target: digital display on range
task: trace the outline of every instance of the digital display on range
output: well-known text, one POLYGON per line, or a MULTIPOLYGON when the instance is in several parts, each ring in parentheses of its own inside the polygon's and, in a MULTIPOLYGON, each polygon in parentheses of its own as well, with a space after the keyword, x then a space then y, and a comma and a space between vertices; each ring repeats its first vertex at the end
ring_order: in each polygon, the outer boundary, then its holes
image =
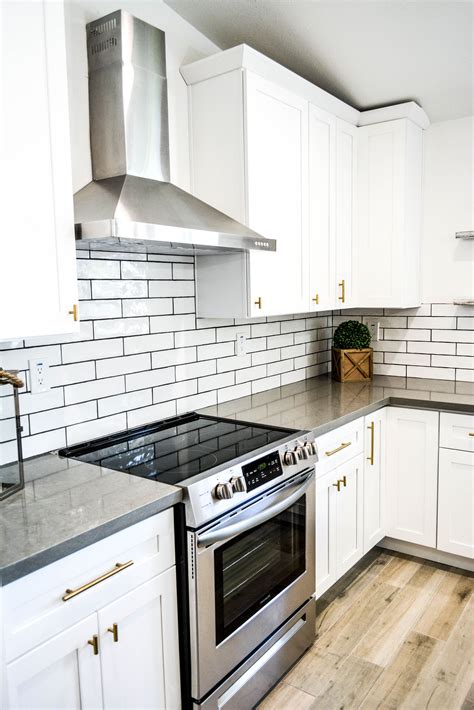
POLYGON ((248 464, 242 466, 242 472, 245 479, 248 492, 283 474, 279 453, 275 451, 248 464))

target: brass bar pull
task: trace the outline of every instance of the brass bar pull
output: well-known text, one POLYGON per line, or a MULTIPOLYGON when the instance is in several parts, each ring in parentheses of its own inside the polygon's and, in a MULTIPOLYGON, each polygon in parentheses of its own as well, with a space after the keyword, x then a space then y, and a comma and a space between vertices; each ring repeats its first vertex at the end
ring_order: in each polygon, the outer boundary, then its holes
POLYGON ((374 437, 375 430, 375 424, 376 423, 372 422, 371 423, 367 428, 371 431, 371 435, 370 454, 367 458, 368 462, 369 460, 370 465, 374 465, 374 458, 375 436, 374 437))
POLYGON ((117 623, 113 623, 112 627, 110 627, 106 630, 109 632, 113 634, 113 640, 115 643, 118 642, 119 638, 118 637, 118 625, 117 623))
POLYGON ((345 280, 343 279, 338 284, 338 285, 341 289, 341 294, 338 298, 338 300, 341 300, 343 304, 345 301, 345 280))
POLYGON ((345 488, 347 485, 347 481, 346 476, 345 474, 341 480, 341 482, 345 488))
POLYGON ((319 297, 318 293, 316 293, 314 298, 312 298, 312 300, 315 304, 319 304, 319 297))
POLYGON ((262 297, 258 297, 258 298, 254 303, 254 305, 258 306, 259 309, 263 308, 262 307, 262 297))
POLYGON ((336 481, 338 482, 332 484, 332 486, 337 487, 337 491, 340 492, 341 480, 336 481))
POLYGON ((340 451, 346 448, 351 445, 351 442, 347 442, 345 443, 343 442, 340 446, 335 449, 328 451, 325 452, 326 456, 331 456, 340 451))
POLYGON ((470 437, 474 437, 474 432, 470 432, 469 435, 470 437))
POLYGON ((134 564, 135 563, 131 560, 125 563, 117 563, 113 569, 97 578, 91 581, 76 589, 67 589, 61 600, 66 601, 102 582, 134 564))
POLYGON ((93 647, 93 651, 94 655, 98 655, 99 653, 99 644, 98 635, 94 634, 91 640, 90 638, 87 643, 93 647))
POLYGON ((78 308, 77 304, 74 304, 72 310, 68 311, 68 314, 73 316, 73 319, 74 321, 78 321, 78 308))

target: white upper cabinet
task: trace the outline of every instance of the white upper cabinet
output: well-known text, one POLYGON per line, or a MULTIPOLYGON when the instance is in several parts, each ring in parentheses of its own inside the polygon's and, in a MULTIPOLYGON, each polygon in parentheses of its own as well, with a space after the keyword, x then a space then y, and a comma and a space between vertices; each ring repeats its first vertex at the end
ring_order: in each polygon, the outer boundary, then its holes
POLYGON ((357 148, 358 128, 339 119, 336 123, 336 226, 335 235, 336 255, 335 259, 336 277, 336 308, 349 308, 359 304, 355 303, 356 291, 354 284, 353 259, 359 246, 356 242, 355 222, 356 212, 357 148))
POLYGON ((421 303, 420 253, 421 243, 422 171, 422 129, 406 118, 358 128, 358 227, 356 256, 357 262, 358 305, 365 307, 382 307, 405 308, 417 306, 421 303))
POLYGON ((192 177, 194 194, 266 237, 277 240, 277 253, 253 252, 246 254, 201 256, 197 257, 197 307, 199 316, 246 317, 307 311, 307 102, 250 72, 236 70, 196 84, 191 90, 192 177))
POLYGON ((0 341, 20 337, 74 332, 78 327, 70 313, 77 302, 77 291, 69 131, 64 18, 62 2, 43 1, 27 3, 9 1, 0 3, 2 80, 1 85, 2 122, 1 131, 2 195, 3 199, 0 271, 0 301, 3 305, 0 323, 0 341))

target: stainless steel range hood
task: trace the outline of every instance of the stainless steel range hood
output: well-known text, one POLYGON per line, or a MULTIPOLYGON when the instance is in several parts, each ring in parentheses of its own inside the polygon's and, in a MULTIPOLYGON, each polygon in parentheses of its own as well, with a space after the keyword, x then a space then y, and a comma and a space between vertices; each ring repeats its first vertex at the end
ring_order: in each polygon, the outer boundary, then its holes
POLYGON ((170 178, 165 41, 164 32, 120 10, 87 25, 91 149, 93 181, 76 193, 74 197, 76 239, 103 248, 139 248, 161 252, 202 253, 250 250, 276 251, 276 241, 263 237, 169 182, 170 178))

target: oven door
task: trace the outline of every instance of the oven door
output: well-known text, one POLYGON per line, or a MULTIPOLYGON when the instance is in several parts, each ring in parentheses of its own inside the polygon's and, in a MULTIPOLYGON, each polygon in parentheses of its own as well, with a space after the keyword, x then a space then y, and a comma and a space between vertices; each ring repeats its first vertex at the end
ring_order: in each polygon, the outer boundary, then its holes
POLYGON ((198 533, 188 533, 192 673, 192 693, 195 700, 200 700, 312 596, 315 590, 314 535, 314 508, 315 502, 314 469, 307 469, 261 496, 246 507, 198 533))

